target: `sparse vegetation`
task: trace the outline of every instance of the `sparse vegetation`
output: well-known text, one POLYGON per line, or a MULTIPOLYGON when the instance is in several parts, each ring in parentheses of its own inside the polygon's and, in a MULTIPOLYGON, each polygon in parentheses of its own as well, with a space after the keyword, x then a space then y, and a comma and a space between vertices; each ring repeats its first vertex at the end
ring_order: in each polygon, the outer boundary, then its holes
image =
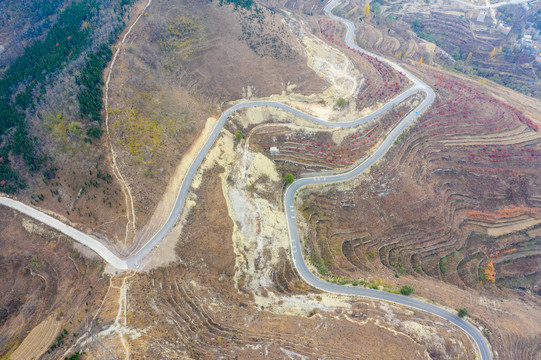
POLYGON ((420 19, 416 19, 411 23, 413 31, 421 38, 425 40, 438 44, 439 40, 439 39, 424 31, 424 27, 420 19))
POLYGON ((414 291, 414 289, 413 287, 408 285, 404 285, 400 290, 400 294, 407 296, 411 295, 414 291))
MULTIPOLYGON (((68 357, 65 357, 65 360, 79 360, 80 358, 80 354, 79 352, 75 352, 75 353, 68 357)), ((84 355, 84 352, 83 353, 84 355)))
POLYGON ((234 138, 236 142, 237 140, 237 142, 243 139, 244 137, 244 135, 242 131, 241 130, 237 130, 235 133, 234 138))
POLYGON ((82 132, 82 128, 80 123, 76 122, 71 122, 68 126, 68 131, 73 134, 76 135, 80 135, 82 132))
POLYGON ((345 108, 346 104, 346 100, 344 98, 340 97, 341 98, 338 98, 335 105, 336 109, 341 110, 345 108))
POLYGON ((290 173, 288 173, 284 176, 284 180, 287 184, 291 184, 294 180, 294 175, 290 173))
POLYGON ((206 34, 206 29, 204 23, 198 19, 187 16, 177 16, 167 21, 167 28, 162 32, 164 33, 157 41, 168 56, 168 61, 165 67, 173 69, 177 66, 185 66, 185 62, 192 60, 201 52, 201 44, 205 38, 206 34))
POLYGON ((311 252, 310 260, 312 263, 316 268, 321 275, 326 276, 329 272, 329 271, 323 260, 319 251, 315 250, 311 252))
MULTIPOLYGON (((295 55, 294 51, 288 43, 281 38, 287 34, 283 25, 272 31, 267 31, 268 27, 274 23, 274 12, 268 10, 259 6, 250 4, 250 6, 243 6, 241 21, 242 33, 239 40, 244 40, 253 51, 260 57, 270 57, 279 60, 284 60, 293 59, 295 55)), ((253 0, 246 0, 251 3, 253 0)))
POLYGON ((443 257, 440 261, 440 270, 442 274, 445 274, 447 271, 447 266, 446 268, 447 261, 447 257, 443 257))

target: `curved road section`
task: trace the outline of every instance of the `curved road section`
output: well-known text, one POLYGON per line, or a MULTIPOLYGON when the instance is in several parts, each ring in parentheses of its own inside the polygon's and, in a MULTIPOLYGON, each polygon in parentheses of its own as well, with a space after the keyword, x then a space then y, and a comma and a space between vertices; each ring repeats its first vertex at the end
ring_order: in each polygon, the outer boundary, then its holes
POLYGON ((356 46, 353 40, 354 36, 354 26, 352 22, 334 15, 331 12, 339 0, 333 0, 325 8, 326 13, 331 17, 342 22, 347 26, 347 30, 345 39, 348 46, 356 50, 362 51, 383 61, 392 66, 395 70, 403 72, 414 84, 412 90, 417 89, 424 91, 427 95, 423 102, 394 128, 378 149, 365 161, 350 171, 339 175, 304 178, 296 181, 289 186, 284 195, 284 203, 291 244, 292 257, 295 267, 303 279, 316 288, 333 293, 362 296, 389 301, 424 311, 438 316, 456 325, 469 335, 477 346, 482 360, 491 360, 492 356, 488 343, 481 333, 473 325, 453 314, 437 306, 416 299, 376 290, 346 286, 330 283, 314 275, 308 268, 304 260, 298 232, 294 203, 296 192, 306 185, 318 185, 334 183, 351 179, 359 175, 380 159, 388 150, 405 128, 433 103, 434 93, 430 87, 417 78, 394 63, 363 50, 356 46))
POLYGON ((215 142, 226 120, 235 112, 241 109, 252 107, 275 107, 312 122, 329 127, 354 127, 365 123, 379 116, 417 92, 425 92, 426 98, 395 127, 377 150, 366 160, 351 170, 343 174, 305 178, 296 181, 289 186, 284 194, 284 203, 291 245, 292 258, 296 269, 304 280, 316 288, 333 293, 368 297, 392 302, 427 312, 440 317, 456 325, 468 334, 476 344, 482 360, 492 360, 489 346, 486 340, 474 326, 456 315, 441 308, 417 299, 376 290, 339 285, 327 282, 313 274, 308 268, 304 260, 298 232, 294 203, 296 192, 304 186, 328 184, 349 180, 359 175, 380 159, 388 150, 404 129, 432 104, 435 95, 432 89, 405 69, 385 59, 357 47, 354 43, 354 24, 348 20, 334 15, 330 12, 337 4, 339 0, 333 0, 325 8, 325 12, 332 18, 342 22, 347 28, 345 39, 347 45, 351 48, 365 53, 389 65, 409 78, 413 84, 410 88, 371 114, 351 122, 339 123, 326 121, 292 108, 282 103, 262 101, 237 104, 225 111, 221 116, 216 126, 201 150, 192 163, 181 185, 173 210, 162 228, 142 247, 134 254, 125 260, 120 258, 98 240, 75 229, 48 215, 20 202, 0 196, 0 204, 17 210, 60 231, 93 250, 112 266, 123 270, 136 268, 138 263, 151 252, 174 226, 183 209, 193 178, 208 152, 215 142))

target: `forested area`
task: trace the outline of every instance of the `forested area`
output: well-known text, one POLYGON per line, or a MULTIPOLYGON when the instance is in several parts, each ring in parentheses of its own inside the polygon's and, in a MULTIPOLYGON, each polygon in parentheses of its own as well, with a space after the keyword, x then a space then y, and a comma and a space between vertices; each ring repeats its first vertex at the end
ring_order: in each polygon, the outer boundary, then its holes
POLYGON ((70 0, 18 0, 16 1, 0 0, 0 27, 3 31, 2 42, 3 49, 0 49, 0 74, 19 56, 23 54, 24 48, 31 44, 38 39, 43 40, 43 36, 50 30, 51 26, 55 24, 57 19, 60 14, 60 9, 64 7, 70 0))
POLYGON ((31 13, 35 15, 38 19, 46 17, 52 15, 58 7, 59 5, 63 3, 63 0, 35 0, 30 3, 30 9, 31 13))
POLYGON ((86 65, 81 72, 80 78, 78 80, 79 84, 84 86, 84 88, 79 95, 78 100, 79 100, 81 115, 83 116, 87 116, 92 120, 101 120, 100 112, 103 105, 102 95, 103 93, 101 88, 103 84, 102 75, 103 71, 112 55, 112 51, 107 45, 103 44, 97 52, 88 55, 86 65))
POLYGON ((91 12, 97 7, 95 0, 85 0, 79 3, 75 3, 63 12, 59 17, 58 21, 50 30, 45 40, 35 42, 33 45, 26 48, 24 54, 17 59, 9 68, 0 82, 0 93, 3 99, 9 98, 15 86, 24 83, 31 84, 37 82, 43 81, 48 74, 58 69, 69 60, 70 57, 76 57, 87 43, 89 31, 89 23, 85 27, 84 21, 88 21, 91 16, 91 12))
POLYGON ((236 5, 234 6, 246 9, 250 9, 255 4, 253 0, 220 0, 220 5, 224 4, 223 3, 236 5))
MULTIPOLYGON (((126 9, 135 0, 120 0, 104 5, 102 0, 81 0, 61 9, 56 21, 42 41, 38 40, 24 49, 24 53, 9 66, 0 80, 0 180, 0 191, 13 192, 24 185, 10 163, 10 156, 20 156, 29 171, 34 173, 43 167, 48 157, 39 150, 39 139, 29 135, 27 117, 35 115, 35 107, 55 79, 68 64, 86 53, 84 64, 77 77, 78 94, 75 94, 79 103, 81 118, 93 123, 97 122, 101 123, 103 72, 112 54, 110 47, 124 26, 123 16, 126 9), (93 43, 93 34, 100 30, 97 24, 104 6, 109 6, 109 11, 114 14, 116 24, 104 43, 93 43)), ((32 1, 32 11, 40 12, 44 16, 50 15, 57 5, 58 1, 32 1)), ((99 137, 102 129, 91 125, 86 132, 88 136, 99 137)))

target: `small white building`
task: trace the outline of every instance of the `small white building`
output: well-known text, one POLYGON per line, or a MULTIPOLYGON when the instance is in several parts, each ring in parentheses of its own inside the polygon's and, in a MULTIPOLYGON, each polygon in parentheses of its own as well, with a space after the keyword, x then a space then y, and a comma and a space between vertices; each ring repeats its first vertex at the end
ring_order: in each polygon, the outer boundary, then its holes
POLYGON ((497 29, 502 33, 505 35, 508 35, 511 29, 511 27, 504 24, 500 22, 498 25, 497 29))
POLYGON ((486 13, 486 11, 482 10, 481 10, 477 18, 477 22, 483 23, 485 19, 486 13))
POLYGON ((526 47, 531 47, 532 45, 532 35, 523 35, 522 39, 521 40, 522 45, 526 47))
POLYGON ((279 149, 276 147, 270 147, 270 153, 271 155, 278 154, 279 154, 279 149))

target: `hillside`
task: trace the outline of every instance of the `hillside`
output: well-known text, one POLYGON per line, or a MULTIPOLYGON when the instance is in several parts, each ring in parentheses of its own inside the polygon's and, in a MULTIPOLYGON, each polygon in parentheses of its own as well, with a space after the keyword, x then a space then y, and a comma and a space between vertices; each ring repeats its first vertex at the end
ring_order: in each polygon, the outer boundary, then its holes
POLYGON ((450 1, 383 1, 334 3, 303 1, 104 0, 0 2, 3 44, 12 44, 0 63, 0 195, 31 205, 33 211, 18 212, 12 202, 0 207, 0 359, 214 359, 296 358, 369 359, 536 359, 540 356, 541 284, 540 102, 535 96, 535 65, 515 64, 506 52, 489 54, 504 38, 489 24, 506 16, 532 20, 537 7, 511 6, 487 13, 487 24, 477 21, 478 11, 450 1), (90 236, 99 246, 90 251, 73 227, 90 236), (61 221, 54 231, 40 215, 44 212, 61 221), (500 80, 481 72, 496 64, 494 74, 509 70, 500 80), (350 19, 357 34, 348 38, 348 24, 331 13, 350 19), (103 255, 105 247, 118 263, 103 255), (514 89, 504 79, 522 86, 514 89))
POLYGON ((263 9, 258 13, 230 6, 194 1, 178 3, 171 6, 166 2, 157 1, 151 5, 132 35, 133 39, 118 59, 112 74, 110 86, 110 106, 107 110, 110 117, 111 144, 115 149, 118 168, 125 178, 134 200, 135 217, 138 223, 135 236, 137 241, 152 233, 168 213, 167 196, 162 196, 165 189, 178 187, 187 164, 179 163, 185 154, 193 153, 193 147, 204 139, 199 137, 205 126, 213 127, 216 120, 229 101, 261 97, 291 92, 309 95, 320 91, 326 84, 305 65, 305 55, 295 42, 294 35, 282 22, 282 16, 263 9), (149 225, 148 222, 155 210, 159 211, 149 225))

